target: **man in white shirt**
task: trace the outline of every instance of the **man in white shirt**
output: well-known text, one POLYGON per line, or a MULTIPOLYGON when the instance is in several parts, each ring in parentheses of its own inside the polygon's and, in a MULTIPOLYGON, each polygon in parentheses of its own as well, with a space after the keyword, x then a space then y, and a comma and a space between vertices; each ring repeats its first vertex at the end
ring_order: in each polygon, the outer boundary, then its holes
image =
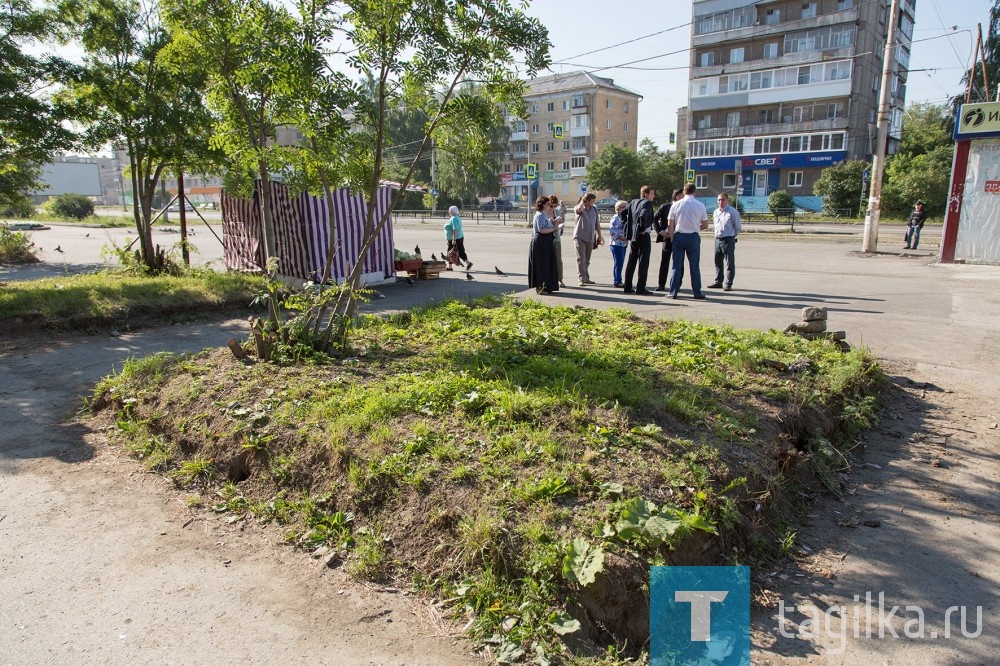
POLYGON ((694 183, 688 183, 684 189, 685 197, 671 206, 668 217, 670 238, 673 244, 669 294, 670 298, 676 299, 684 276, 684 259, 686 255, 691 271, 691 282, 694 299, 705 299, 702 289, 700 270, 700 232, 708 229, 708 220, 706 207, 694 197, 696 190, 694 183))
POLYGON ((709 288, 722 288, 726 291, 731 291, 735 274, 735 245, 737 241, 737 236, 741 231, 741 220, 737 209, 729 204, 728 194, 722 192, 717 197, 718 207, 713 214, 713 220, 715 236, 715 257, 716 275, 715 282, 709 288), (723 284, 724 263, 726 264, 725 279, 725 284, 723 284))

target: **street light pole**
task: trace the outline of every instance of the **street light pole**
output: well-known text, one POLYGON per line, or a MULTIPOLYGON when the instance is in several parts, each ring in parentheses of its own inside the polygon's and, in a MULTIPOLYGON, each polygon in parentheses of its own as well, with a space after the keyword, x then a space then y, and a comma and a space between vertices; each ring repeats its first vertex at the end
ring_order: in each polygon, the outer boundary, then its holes
POLYGON ((897 45, 896 37, 899 18, 899 0, 892 0, 888 30, 884 53, 877 126, 876 145, 873 151, 873 156, 869 205, 865 220, 862 251, 868 253, 877 252, 878 229, 880 213, 880 197, 886 156, 890 109, 890 89, 895 49, 897 45))

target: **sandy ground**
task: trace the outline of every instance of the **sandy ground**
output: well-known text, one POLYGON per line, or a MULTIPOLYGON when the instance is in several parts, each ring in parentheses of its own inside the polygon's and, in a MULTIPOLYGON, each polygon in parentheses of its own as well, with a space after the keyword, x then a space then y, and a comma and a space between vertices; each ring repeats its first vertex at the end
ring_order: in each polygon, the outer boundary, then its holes
MULTIPOLYGON (((681 317, 755 328, 784 328, 806 304, 828 307, 831 328, 847 330, 850 342, 865 345, 884 360, 895 384, 879 425, 862 439, 844 500, 822 497, 797 536, 796 560, 759 573, 770 605, 754 615, 754 664, 996 664, 1000 610, 1000 523, 995 493, 1000 474, 1000 380, 993 361, 1000 337, 1000 267, 934 265, 935 236, 927 233, 920 251, 899 254, 893 230, 885 230, 879 255, 860 255, 857 231, 835 229, 811 238, 746 234, 738 244, 736 291, 710 294, 709 301, 627 296, 609 286, 610 260, 604 251, 595 255, 591 273, 600 285, 562 290, 553 302, 590 307, 628 307, 645 316, 681 317), (781 637, 777 613, 780 600, 788 605, 847 606, 848 631, 841 651, 837 618, 830 632, 811 639, 781 637), (901 634, 904 606, 920 607, 925 615, 925 639, 865 638, 864 593, 884 593, 885 610, 900 604, 895 630, 901 634), (966 605, 968 631, 975 631, 975 606, 983 607, 982 632, 975 638, 961 637, 959 612, 951 616, 951 637, 943 637, 946 608, 966 605), (860 638, 853 637, 852 609, 861 608, 860 638)), ((129 356, 222 345, 228 336, 244 337, 244 322, 233 321, 158 328, 119 336, 0 337, 0 581, 0 663, 189 663, 306 661, 345 664, 474 663, 468 644, 456 640, 428 603, 400 593, 380 592, 347 582, 342 574, 279 544, 280 533, 249 527, 242 531, 211 515, 201 514, 192 522, 180 494, 104 445, 101 437, 70 421, 94 383, 129 356)), ((523 229, 468 228, 473 281, 456 272, 437 280, 385 287, 368 311, 388 311, 439 298, 525 292, 527 239, 523 229)), ((437 226, 410 224, 397 227, 396 247, 423 246, 425 255, 444 243, 437 226)), ((36 242, 48 249, 86 247, 94 230, 59 230, 66 240, 36 232, 36 242)), ((0 272, 0 281, 69 270, 94 261, 74 254, 72 262, 0 272)), ((798 635, 803 614, 786 613, 785 634, 798 635)), ((572 249, 563 249, 568 284, 575 284, 572 249)), ((704 242, 703 276, 710 282, 710 242, 704 242)), ((661 257, 655 251, 650 273, 654 276, 661 257)))

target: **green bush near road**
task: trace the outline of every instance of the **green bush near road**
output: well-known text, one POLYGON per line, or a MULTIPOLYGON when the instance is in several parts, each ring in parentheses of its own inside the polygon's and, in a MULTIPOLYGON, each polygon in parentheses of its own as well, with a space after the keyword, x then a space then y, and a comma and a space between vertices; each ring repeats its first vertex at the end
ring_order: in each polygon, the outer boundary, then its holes
POLYGON ((58 217, 81 220, 94 215, 94 204, 89 198, 83 195, 73 194, 65 194, 52 197, 42 207, 51 214, 58 217))
POLYGON ((20 282, 7 282, 0 294, 0 324, 9 329, 19 321, 21 325, 54 329, 83 329, 101 325, 125 326, 137 319, 164 319, 190 313, 216 311, 222 307, 247 307, 262 286, 262 279, 257 276, 234 273, 219 273, 207 270, 191 270, 180 276, 166 275, 151 277, 112 271, 20 282))

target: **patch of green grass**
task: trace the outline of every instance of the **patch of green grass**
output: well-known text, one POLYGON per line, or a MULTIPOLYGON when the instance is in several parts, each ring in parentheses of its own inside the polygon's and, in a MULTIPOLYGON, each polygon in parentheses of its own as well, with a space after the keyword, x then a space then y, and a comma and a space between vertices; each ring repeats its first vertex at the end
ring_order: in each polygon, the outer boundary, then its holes
POLYGON ((229 306, 248 306, 262 281, 258 276, 235 273, 221 273, 205 270, 193 270, 181 276, 164 275, 152 277, 125 274, 113 271, 8 283, 0 293, 0 321, 20 318, 29 320, 35 325, 51 328, 72 328, 111 323, 119 324, 138 317, 163 317, 186 312, 203 312, 229 306))
POLYGON ((34 252, 34 244, 26 233, 19 231, 13 231, 0 223, 0 264, 18 264, 35 263, 39 261, 34 252))
POLYGON ((864 350, 842 353, 831 343, 680 321, 644 320, 624 310, 597 311, 488 298, 476 303, 445 302, 386 318, 360 317, 352 339, 352 354, 339 361, 313 366, 241 365, 224 348, 191 357, 157 357, 131 362, 100 384, 94 403, 120 425, 111 433, 133 451, 183 479, 227 483, 206 461, 245 460, 247 483, 222 485, 214 509, 284 524, 289 542, 308 549, 324 544, 342 551, 352 577, 403 580, 448 599, 452 613, 478 638, 508 651, 539 649, 553 658, 566 650, 559 636, 588 617, 573 617, 566 602, 591 593, 584 580, 616 556, 649 565, 702 556, 705 544, 719 539, 720 564, 778 557, 788 534, 784 489, 804 475, 789 474, 788 460, 775 455, 788 415, 809 409, 825 413, 833 430, 808 434, 812 455, 794 457, 832 484, 844 456, 839 445, 873 422, 882 371, 864 350), (791 376, 762 361, 808 361, 808 369, 791 376))

